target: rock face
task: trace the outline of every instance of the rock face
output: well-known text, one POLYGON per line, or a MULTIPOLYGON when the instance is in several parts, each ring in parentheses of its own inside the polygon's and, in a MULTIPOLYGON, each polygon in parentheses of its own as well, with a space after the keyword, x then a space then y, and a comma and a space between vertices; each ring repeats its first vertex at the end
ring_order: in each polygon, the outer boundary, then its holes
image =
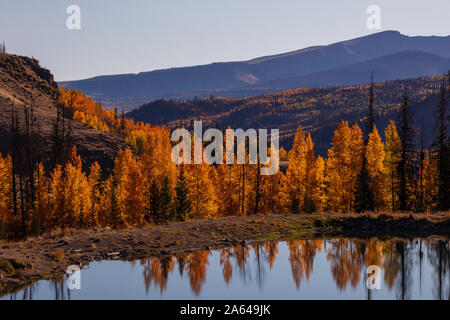
MULTIPOLYGON (((53 141, 52 136, 56 115, 56 108, 58 87, 50 71, 41 67, 38 61, 32 58, 0 53, 0 152, 3 156, 11 151, 11 114, 13 103, 18 113, 19 126, 24 127, 24 119, 25 109, 33 104, 34 115, 37 125, 36 130, 41 138, 42 153, 44 162, 50 162, 53 141)), ((96 161, 100 163, 102 167, 108 169, 112 167, 114 158, 119 150, 125 147, 124 138, 118 134, 101 132, 85 125, 68 119, 72 130, 72 140, 83 160, 83 164, 86 168, 92 163, 96 161)))

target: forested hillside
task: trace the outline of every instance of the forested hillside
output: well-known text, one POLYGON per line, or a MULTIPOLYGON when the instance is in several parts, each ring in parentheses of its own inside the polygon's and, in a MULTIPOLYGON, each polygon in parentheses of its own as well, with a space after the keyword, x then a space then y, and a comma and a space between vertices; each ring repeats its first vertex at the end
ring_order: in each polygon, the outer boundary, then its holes
MULTIPOLYGON (((203 120, 205 126, 223 128, 276 128, 280 129, 280 135, 281 143, 286 149, 290 149, 296 128, 301 124, 305 131, 311 133, 316 145, 318 153, 324 155, 329 146, 333 132, 342 119, 352 123, 360 124, 365 121, 370 85, 308 89, 298 89, 246 98, 220 98, 214 97, 184 101, 168 100, 158 100, 143 106, 126 115, 135 120, 155 124, 166 124, 171 128, 183 126, 190 128, 192 121, 198 119, 203 120)), ((379 127, 387 127, 388 121, 397 119, 398 107, 402 99, 405 88, 407 88, 414 112, 424 118, 427 123, 433 122, 433 113, 426 102, 434 96, 438 91, 442 77, 424 77, 413 79, 376 83, 374 87, 375 101, 375 114, 376 122, 379 127)), ((433 135, 433 126, 425 126, 427 143, 433 135)))
MULTIPOLYGON (((106 168, 112 168, 113 160, 119 149, 125 146, 124 137, 116 132, 107 133, 76 121, 72 121, 73 115, 71 109, 64 113, 62 108, 58 108, 58 87, 50 71, 41 67, 38 61, 31 58, 1 53, 0 55, 0 153, 4 155, 11 152, 13 147, 12 141, 14 137, 13 131, 17 130, 17 144, 21 144, 22 150, 30 154, 30 148, 39 160, 49 166, 54 160, 55 134, 56 126, 60 142, 64 140, 68 143, 75 145, 82 156, 85 167, 96 161, 100 163, 106 168), (12 123, 13 117, 16 123, 12 123)), ((66 157, 70 148, 65 148, 66 157)))

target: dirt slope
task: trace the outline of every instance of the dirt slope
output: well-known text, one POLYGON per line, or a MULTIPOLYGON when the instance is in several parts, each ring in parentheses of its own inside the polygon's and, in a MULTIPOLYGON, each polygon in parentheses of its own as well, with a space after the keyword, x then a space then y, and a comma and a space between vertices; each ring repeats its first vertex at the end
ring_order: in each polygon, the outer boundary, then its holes
MULTIPOLYGON (((49 161, 52 142, 52 131, 56 116, 56 96, 58 88, 49 70, 42 68, 37 60, 30 58, 0 53, 0 152, 4 155, 10 151, 11 111, 13 102, 18 111, 20 120, 24 118, 24 107, 34 104, 34 112, 42 139, 42 154, 49 161)), ((111 167, 117 151, 125 146, 123 137, 116 134, 105 133, 91 128, 85 125, 72 121, 71 126, 73 131, 72 139, 82 157, 85 166, 95 161, 107 168, 111 167)))

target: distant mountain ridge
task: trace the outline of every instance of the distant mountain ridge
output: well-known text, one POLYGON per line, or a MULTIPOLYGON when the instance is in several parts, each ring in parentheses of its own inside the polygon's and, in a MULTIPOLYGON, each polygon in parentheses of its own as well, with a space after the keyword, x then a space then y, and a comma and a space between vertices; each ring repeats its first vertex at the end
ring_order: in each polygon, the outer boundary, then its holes
MULTIPOLYGON (((442 37, 433 36, 427 37, 419 36, 411 37, 403 35, 397 31, 386 31, 328 45, 311 47, 291 52, 244 61, 216 63, 206 65, 158 70, 136 74, 129 74, 102 76, 84 80, 61 82, 65 87, 80 90, 96 99, 100 99, 107 105, 116 105, 120 107, 134 106, 160 98, 177 98, 188 99, 197 96, 219 95, 240 96, 270 92, 274 90, 271 86, 265 86, 274 83, 283 84, 275 89, 282 90, 298 87, 317 87, 325 85, 314 80, 320 72, 339 72, 339 68, 350 66, 357 67, 358 63, 370 62, 367 66, 377 66, 374 59, 390 56, 397 53, 416 52, 417 57, 408 57, 412 61, 416 61, 419 65, 415 64, 415 71, 411 73, 397 65, 396 69, 389 72, 380 71, 381 81, 399 79, 422 75, 427 76, 439 74, 446 70, 437 70, 446 58, 450 56, 450 36, 442 37), (300 77, 305 77, 301 82, 296 82, 300 77), (426 57, 425 53, 432 54, 426 57)), ((350 74, 343 84, 361 84, 361 74, 354 77, 350 74)), ((380 70, 373 70, 377 75, 380 70)), ((411 63, 406 66, 411 67, 411 63)))
MULTIPOLYGON (((418 51, 405 51, 349 65, 303 76, 278 79, 242 88, 243 89, 260 88, 267 91, 276 91, 299 88, 322 87, 334 87, 358 84, 364 84, 369 82, 371 73, 374 72, 375 80, 378 82, 392 80, 414 78, 422 76, 430 76, 442 74, 450 69, 450 58, 445 58, 435 54, 418 51)), ((233 95, 233 91, 230 91, 227 96, 233 95)))

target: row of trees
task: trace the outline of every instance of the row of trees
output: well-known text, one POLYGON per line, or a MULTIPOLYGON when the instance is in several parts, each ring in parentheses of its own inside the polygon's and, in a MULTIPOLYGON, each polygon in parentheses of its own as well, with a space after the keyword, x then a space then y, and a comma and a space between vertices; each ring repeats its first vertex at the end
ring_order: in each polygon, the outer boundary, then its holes
MULTIPOLYGON (((0 158, 0 231, 3 237, 15 238, 45 232, 58 227, 85 228, 100 226, 110 226, 117 229, 141 226, 150 223, 162 223, 173 220, 198 219, 230 215, 238 215, 323 212, 402 211, 412 210, 420 212, 449 209, 448 197, 449 187, 449 140, 447 134, 447 106, 448 84, 444 78, 437 113, 438 135, 430 149, 415 148, 411 108, 406 90, 396 125, 392 120, 385 131, 383 142, 374 120, 374 96, 370 94, 367 126, 364 131, 356 124, 350 127, 346 120, 340 123, 334 134, 331 147, 326 158, 315 155, 313 141, 300 126, 297 130, 292 148, 288 155, 289 165, 285 173, 281 171, 272 176, 260 176, 260 164, 187 165, 176 166, 171 159, 172 144, 169 131, 166 127, 139 126, 130 121, 127 140, 134 148, 120 151, 116 159, 113 171, 106 178, 98 164, 94 163, 88 173, 83 172, 80 158, 71 144, 70 134, 71 129, 65 113, 68 109, 63 103, 58 107, 54 131, 54 160, 51 168, 44 168, 39 151, 39 126, 33 114, 33 106, 24 109, 24 123, 19 124, 18 110, 12 109, 12 155, 0 158)), ((75 105, 69 97, 69 106, 75 105)))

